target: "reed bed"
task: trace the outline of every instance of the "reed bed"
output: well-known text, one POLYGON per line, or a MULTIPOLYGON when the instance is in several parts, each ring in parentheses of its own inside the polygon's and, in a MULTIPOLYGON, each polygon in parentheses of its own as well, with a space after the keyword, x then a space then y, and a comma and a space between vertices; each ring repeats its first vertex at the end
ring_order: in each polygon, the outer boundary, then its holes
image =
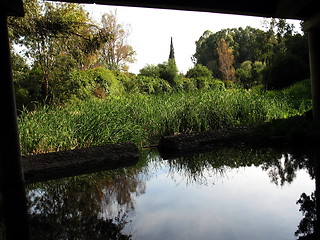
POLYGON ((84 101, 75 101, 62 106, 44 106, 32 112, 23 112, 19 118, 19 128, 22 153, 25 155, 100 145, 110 143, 117 143, 130 141, 135 142, 139 147, 157 142, 160 136, 183 132, 204 131, 232 126, 245 125, 269 121, 273 119, 284 118, 299 114, 310 107, 310 101, 305 100, 301 106, 293 103, 291 98, 284 95, 280 98, 277 94, 260 91, 250 91, 242 89, 233 89, 225 90, 218 89, 209 91, 199 90, 188 92, 167 93, 156 95, 129 94, 105 99, 91 99, 84 101))

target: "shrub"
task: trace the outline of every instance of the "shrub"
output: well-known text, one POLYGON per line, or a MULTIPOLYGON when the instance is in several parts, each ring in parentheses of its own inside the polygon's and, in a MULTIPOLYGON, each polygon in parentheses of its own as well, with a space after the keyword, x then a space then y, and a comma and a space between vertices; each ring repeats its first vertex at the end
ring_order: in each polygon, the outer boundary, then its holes
POLYGON ((83 99, 90 97, 95 96, 99 98, 103 98, 110 95, 120 95, 124 93, 125 89, 124 85, 120 82, 112 71, 101 67, 98 68, 91 69, 85 71, 77 70, 71 73, 69 81, 70 83, 70 92, 78 98, 83 99))
POLYGON ((252 77, 252 62, 250 61, 243 61, 240 66, 236 71, 236 77, 241 83, 245 85, 251 81, 252 77))
POLYGON ((154 77, 142 76, 141 75, 136 78, 138 88, 140 93, 149 94, 154 94, 167 92, 171 91, 171 87, 168 82, 158 77, 154 77))
POLYGON ((201 89, 206 89, 210 88, 210 83, 213 80, 212 73, 207 67, 200 64, 196 64, 193 68, 189 69, 187 73, 186 72, 186 77, 194 80, 196 84, 196 88, 201 89))
POLYGON ((140 70, 140 71, 139 75, 143 76, 156 78, 160 78, 166 81, 170 84, 171 87, 179 87, 182 83, 180 76, 179 76, 177 67, 174 59, 169 59, 168 61, 163 63, 156 66, 152 65, 148 65, 140 70))
POLYGON ((160 78, 161 78, 167 81, 172 87, 176 87, 180 85, 180 79, 178 74, 178 70, 174 59, 169 59, 168 61, 158 65, 160 73, 160 78))
POLYGON ((147 64, 144 68, 140 69, 139 74, 140 75, 150 77, 160 77, 160 70, 159 66, 151 65, 147 64))
POLYGON ((196 64, 193 68, 189 69, 187 73, 186 72, 186 77, 189 78, 193 78, 204 77, 208 79, 212 78, 212 73, 207 67, 200 64, 196 64))
POLYGON ((138 84, 137 77, 135 74, 131 73, 118 71, 115 71, 113 72, 116 77, 120 83, 122 83, 125 89, 125 92, 130 93, 137 93, 139 92, 139 88, 138 84))
POLYGON ((181 78, 182 84, 182 89, 185 91, 191 91, 195 89, 196 89, 196 81, 195 83, 194 79, 183 77, 181 78))

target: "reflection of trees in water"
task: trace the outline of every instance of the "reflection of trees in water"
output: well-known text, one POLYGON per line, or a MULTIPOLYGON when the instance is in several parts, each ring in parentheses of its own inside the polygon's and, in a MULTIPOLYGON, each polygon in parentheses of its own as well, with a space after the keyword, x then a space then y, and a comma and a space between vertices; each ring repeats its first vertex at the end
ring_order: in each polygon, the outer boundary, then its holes
MULTIPOLYGON (((304 217, 303 218, 300 222, 298 226, 298 230, 295 232, 295 236, 299 236, 303 239, 304 238, 300 236, 312 236, 314 232, 314 228, 317 220, 316 203, 315 193, 314 192, 309 196, 305 193, 302 194, 300 198, 297 202, 300 206, 299 212, 300 211, 301 211, 304 217)), ((308 238, 311 239, 311 237, 308 238)))
POLYGON ((146 183, 138 179, 138 175, 120 174, 121 175, 114 176, 110 182, 104 186, 103 191, 104 195, 103 200, 101 205, 102 209, 102 217, 105 218, 108 216, 113 216, 115 213, 123 211, 129 211, 134 210, 136 197, 137 197, 145 193, 146 183))
POLYGON ((120 170, 107 172, 85 176, 71 178, 32 185, 28 195, 30 208, 32 239, 131 239, 131 235, 126 235, 121 232, 127 223, 128 213, 134 209, 134 198, 145 192, 145 183, 139 180, 138 175, 134 169, 124 169, 120 170))
POLYGON ((267 172, 272 182, 278 185, 282 185, 286 183, 291 183, 295 177, 295 174, 297 170, 309 167, 310 163, 309 158, 304 155, 294 155, 272 149, 255 149, 255 150, 246 148, 232 149, 227 149, 223 148, 213 152, 198 154, 193 156, 183 157, 168 160, 171 174, 177 173, 185 178, 188 183, 206 184, 206 176, 210 175, 214 175, 218 177, 224 176, 229 169, 235 168, 255 166, 260 166, 263 170, 267 172))
MULTIPOLYGON (((131 235, 124 234, 123 230, 131 218, 130 214, 134 211, 136 198, 145 193, 147 180, 161 168, 169 166, 169 172, 174 178, 177 174, 185 179, 187 183, 207 184, 206 176, 214 176, 219 177, 224 176, 229 169, 250 166, 260 167, 267 172, 272 182, 279 185, 292 182, 295 177, 296 170, 308 169, 310 175, 314 178, 313 160, 308 153, 293 152, 289 153, 271 149, 249 149, 245 148, 233 149, 228 149, 220 149, 213 152, 199 154, 189 157, 182 157, 163 161, 156 152, 149 153, 139 162, 137 167, 100 173, 31 185, 28 194, 30 202, 30 210, 33 239, 132 239, 131 235)), ((307 196, 302 195, 298 202, 305 217, 300 224, 297 236, 307 235, 313 231, 312 226, 313 217, 312 213, 313 209, 307 196)))
MULTIPOLYGON (((206 176, 208 176, 208 172, 219 177, 224 175, 231 168, 236 168, 250 166, 260 166, 263 170, 267 172, 271 182, 277 185, 282 186, 287 183, 292 183, 298 170, 306 169, 313 180, 315 178, 314 161, 314 150, 300 150, 287 152, 273 149, 250 149, 242 148, 240 149, 221 149, 214 152, 199 154, 193 156, 177 158, 169 160, 170 171, 173 177, 176 172, 185 178, 187 183, 206 184, 206 176)), ((294 233, 300 240, 305 239, 316 239, 314 235, 314 227, 317 222, 316 207, 316 198, 314 193, 309 196, 303 193, 297 202, 300 206, 300 210, 303 214, 303 218, 298 225, 298 230, 294 233)))
POLYGON ((309 173, 312 178, 314 177, 313 169, 312 164, 313 166, 313 160, 307 152, 292 152, 289 154, 286 152, 281 153, 281 158, 275 160, 270 162, 266 162, 262 164, 262 169, 268 172, 268 174, 272 182, 278 185, 282 186, 286 183, 290 183, 295 179, 297 170, 306 169, 309 173))
POLYGON ((316 199, 319 198, 319 173, 320 175, 319 168, 319 149, 313 150, 307 152, 306 151, 304 155, 300 154, 293 155, 293 161, 296 161, 300 163, 304 162, 306 167, 308 170, 311 177, 316 180, 316 190, 308 196, 306 193, 302 193, 300 197, 296 203, 300 205, 299 211, 302 212, 303 217, 298 226, 298 230, 295 232, 295 236, 297 236, 299 240, 312 240, 319 239, 319 224, 317 215, 320 209, 317 205, 316 199))

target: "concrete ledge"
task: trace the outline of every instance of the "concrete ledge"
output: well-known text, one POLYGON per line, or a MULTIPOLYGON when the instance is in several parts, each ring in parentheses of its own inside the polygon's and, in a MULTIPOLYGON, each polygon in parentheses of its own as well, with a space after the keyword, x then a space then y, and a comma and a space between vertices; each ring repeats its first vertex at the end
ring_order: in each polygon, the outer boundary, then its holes
POLYGON ((41 154, 22 157, 22 161, 26 183, 40 182, 59 178, 72 176, 106 170, 110 170, 133 165, 139 160, 139 151, 135 144, 131 143, 124 143, 122 144, 113 144, 87 148, 41 154))

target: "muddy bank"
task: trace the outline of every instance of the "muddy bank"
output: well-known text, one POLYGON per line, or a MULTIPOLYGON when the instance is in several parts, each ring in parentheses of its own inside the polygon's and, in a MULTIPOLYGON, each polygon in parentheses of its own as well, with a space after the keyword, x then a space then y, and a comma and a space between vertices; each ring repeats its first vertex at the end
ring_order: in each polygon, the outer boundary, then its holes
POLYGON ((22 157, 22 162, 24 170, 26 183, 38 182, 43 181, 89 173, 98 171, 115 169, 123 167, 127 167, 136 164, 139 159, 139 150, 134 143, 124 143, 122 144, 112 144, 96 147, 48 153, 22 157))

